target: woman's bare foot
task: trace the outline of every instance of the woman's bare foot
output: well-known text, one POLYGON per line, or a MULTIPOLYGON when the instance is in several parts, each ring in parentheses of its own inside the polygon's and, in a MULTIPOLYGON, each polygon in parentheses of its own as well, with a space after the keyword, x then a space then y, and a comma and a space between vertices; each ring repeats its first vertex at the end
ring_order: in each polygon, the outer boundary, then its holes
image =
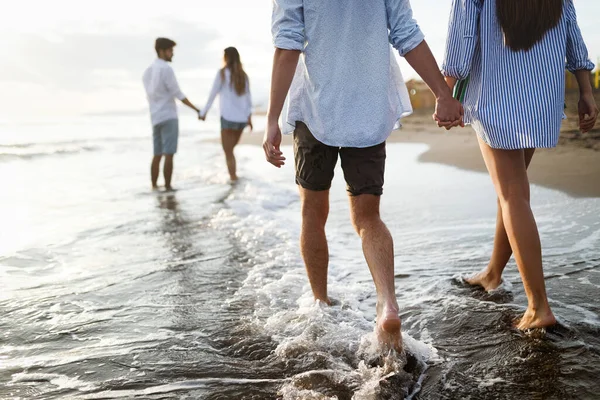
POLYGON ((516 329, 523 330, 539 328, 544 328, 552 326, 557 323, 556 319, 553 314, 549 307, 548 307, 543 310, 534 310, 528 309, 520 320, 516 323, 516 329))
POLYGON ((485 291, 491 291, 497 289, 501 284, 502 280, 501 276, 494 273, 490 272, 489 268, 485 268, 487 269, 477 274, 470 278, 464 280, 469 284, 475 286, 479 286, 483 287, 485 291))
POLYGON ((402 352, 401 321, 398 314, 398 307, 386 304, 384 305, 378 303, 377 306, 377 327, 376 327, 378 339, 381 345, 387 348, 395 350, 398 352, 402 352))

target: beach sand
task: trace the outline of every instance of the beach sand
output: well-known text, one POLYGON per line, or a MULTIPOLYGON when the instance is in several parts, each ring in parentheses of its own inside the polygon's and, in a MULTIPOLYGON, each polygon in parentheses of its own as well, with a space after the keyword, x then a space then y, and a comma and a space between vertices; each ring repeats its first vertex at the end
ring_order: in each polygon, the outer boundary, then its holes
MULTIPOLYGON (((576 127, 577 118, 569 114, 569 119, 564 122, 559 145, 554 149, 539 149, 529 169, 530 183, 565 192, 574 197, 600 197, 600 129, 597 128, 588 135, 579 134, 576 127)), ((481 156, 475 132, 469 127, 454 129, 448 132, 439 128, 433 123, 430 112, 420 111, 402 120, 402 128, 393 132, 387 143, 424 143, 430 148, 420 156, 420 162, 444 164, 466 170, 487 172, 481 156)), ((244 133, 240 144, 261 145, 263 132, 253 132, 252 134, 244 133)), ((292 145, 291 136, 284 136, 283 145, 292 145)), ((288 154, 288 159, 292 156, 288 154)))

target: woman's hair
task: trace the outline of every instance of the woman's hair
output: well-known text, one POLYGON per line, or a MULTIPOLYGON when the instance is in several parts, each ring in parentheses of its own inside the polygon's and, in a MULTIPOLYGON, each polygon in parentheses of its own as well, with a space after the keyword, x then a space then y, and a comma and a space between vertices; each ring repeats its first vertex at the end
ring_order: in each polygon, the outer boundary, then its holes
POLYGON ((225 76, 225 70, 229 69, 231 73, 231 85, 239 96, 243 95, 246 91, 246 86, 248 78, 243 68, 238 50, 233 47, 229 47, 224 50, 224 57, 225 65, 221 71, 221 77, 224 82, 225 76))
POLYGON ((529 50, 544 37, 547 32, 557 26, 562 16, 564 0, 497 0, 496 3, 498 19, 504 34, 505 40, 505 44, 514 51, 529 50))

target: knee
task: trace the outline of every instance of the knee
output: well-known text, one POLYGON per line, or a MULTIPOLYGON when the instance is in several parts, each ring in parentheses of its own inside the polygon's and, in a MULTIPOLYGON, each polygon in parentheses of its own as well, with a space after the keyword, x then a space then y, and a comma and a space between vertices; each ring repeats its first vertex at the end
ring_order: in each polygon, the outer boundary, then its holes
POLYGON ((352 212, 352 222, 355 229, 357 233, 361 236, 364 231, 380 223, 381 222, 380 215, 378 210, 356 210, 352 212))
POLYGON ((519 204, 529 204, 529 189, 528 184, 521 182, 508 182, 499 188, 498 195, 498 199, 499 203, 502 207, 511 206, 519 204))
POLYGON ((328 215, 328 209, 325 207, 317 207, 313 205, 307 204, 302 205, 302 217, 303 225, 309 226, 313 229, 324 229, 327 221, 328 215))

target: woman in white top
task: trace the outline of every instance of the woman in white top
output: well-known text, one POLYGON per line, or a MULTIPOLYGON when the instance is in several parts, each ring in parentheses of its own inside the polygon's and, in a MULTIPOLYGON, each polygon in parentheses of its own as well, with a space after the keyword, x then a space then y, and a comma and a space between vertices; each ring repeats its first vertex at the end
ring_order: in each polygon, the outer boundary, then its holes
POLYGON ((228 170, 232 181, 238 180, 236 172, 236 160, 234 154, 234 147, 238 144, 243 130, 248 125, 252 131, 251 110, 252 104, 248 77, 243 68, 238 50, 233 47, 229 47, 224 50, 224 67, 220 69, 215 78, 209 98, 206 105, 200 114, 200 119, 204 120, 217 95, 220 95, 221 131, 222 146, 225 153, 228 170))

